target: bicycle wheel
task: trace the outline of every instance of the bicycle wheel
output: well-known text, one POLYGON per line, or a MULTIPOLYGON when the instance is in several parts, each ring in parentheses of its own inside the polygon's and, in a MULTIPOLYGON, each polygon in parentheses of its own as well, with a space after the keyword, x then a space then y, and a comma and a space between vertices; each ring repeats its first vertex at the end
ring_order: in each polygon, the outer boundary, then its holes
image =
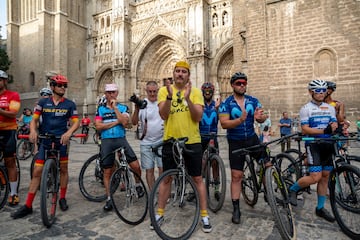
POLYGON ((33 152, 34 148, 34 145, 26 139, 21 139, 18 144, 16 150, 16 155, 19 160, 25 160, 31 156, 33 152))
POLYGON ((21 181, 20 182, 21 178, 21 171, 19 159, 15 156, 16 169, 17 175, 17 191, 19 194, 19 190, 21 181))
POLYGON ((119 217, 121 219, 126 223, 132 225, 137 225, 142 222, 145 218, 147 213, 148 205, 148 194, 144 183, 137 173, 136 173, 129 168, 128 171, 123 168, 118 168, 112 175, 110 182, 110 195, 113 207, 114 207, 115 211, 119 217), (135 184, 135 178, 140 180, 140 185, 145 193, 139 197, 135 184))
POLYGON ((84 164, 81 169, 79 176, 79 187, 82 194, 87 200, 96 202, 100 202, 104 201, 107 197, 104 185, 103 178, 103 170, 100 165, 100 154, 95 154, 88 159, 84 164))
POLYGON ((348 236, 353 239, 360 239, 360 171, 357 167, 350 165, 342 165, 332 171, 329 180, 330 201, 333 213, 338 224, 343 232, 348 236))
POLYGON ((289 204, 287 189, 283 186, 286 186, 282 177, 276 169, 274 165, 271 167, 267 168, 265 173, 267 194, 268 203, 270 207, 275 220, 275 224, 283 240, 284 239, 296 239, 296 232, 295 223, 290 203, 289 204))
POLYGON ((163 239, 188 239, 191 235, 197 226, 200 214, 199 197, 194 183, 191 177, 187 175, 183 176, 181 169, 170 169, 163 173, 156 181, 150 195, 149 204, 149 212, 152 226, 158 235, 163 239), (158 224, 156 221, 155 216, 157 212, 159 188, 164 192, 162 199, 167 203, 164 209, 163 221, 158 224), (192 201, 186 201, 186 196, 190 193, 194 193, 196 198, 192 201), (170 180, 170 189, 166 192, 163 191, 165 183, 169 183, 170 180))
POLYGON ((58 175, 56 163, 54 159, 47 159, 44 166, 41 179, 40 192, 41 192, 40 201, 40 210, 43 223, 46 227, 50 227, 55 221, 56 208, 57 204, 58 194, 58 175))
POLYGON ((286 183, 287 189, 295 183, 301 176, 301 171, 298 164, 295 160, 290 154, 286 153, 280 153, 276 155, 276 157, 278 165, 281 170, 281 175, 286 183))
POLYGON ((243 178, 241 184, 242 188, 241 189, 245 202, 250 206, 254 206, 257 203, 258 199, 257 179, 254 167, 254 163, 248 154, 247 156, 246 154, 246 160, 244 164, 243 174, 243 178))
POLYGON ((10 186, 8 178, 5 167, 1 166, 0 167, 0 209, 2 209, 5 205, 7 201, 8 195, 10 191, 10 186))
POLYGON ((215 213, 221 209, 223 205, 226 193, 226 174, 224 164, 222 160, 219 155, 215 154, 211 154, 206 164, 205 179, 206 188, 207 190, 208 208, 215 213))

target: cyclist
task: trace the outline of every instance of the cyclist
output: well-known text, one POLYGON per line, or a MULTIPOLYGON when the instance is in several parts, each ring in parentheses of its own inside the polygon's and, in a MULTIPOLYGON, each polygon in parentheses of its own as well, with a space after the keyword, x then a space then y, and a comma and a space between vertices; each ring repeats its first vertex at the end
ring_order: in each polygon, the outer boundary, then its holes
POLYGON ((82 133, 88 135, 89 130, 89 126, 91 122, 91 119, 89 118, 87 113, 85 113, 84 116, 81 121, 82 133))
MULTIPOLYGON (((190 176, 192 176, 199 194, 200 202, 200 212, 202 224, 202 230, 207 233, 211 232, 212 228, 207 210, 207 203, 206 188, 201 176, 202 164, 202 154, 201 139, 199 129, 199 123, 202 117, 204 102, 200 90, 191 86, 190 75, 190 65, 184 61, 180 61, 175 64, 173 75, 173 86, 168 79, 166 85, 160 88, 158 96, 160 117, 164 120, 164 141, 174 138, 189 137, 185 148, 192 150, 191 154, 184 152, 185 165, 190 176)), ((157 213, 155 217, 158 225, 162 223, 164 219, 164 211, 166 204, 167 195, 171 181, 169 181, 160 187, 157 213)), ((164 144, 162 152, 163 170, 173 169, 177 167, 176 163, 173 159, 172 144, 164 144)), ((150 226, 151 230, 154 227, 150 226)))
POLYGON ((0 135, 2 138, 2 142, 0 142, 0 145, 3 151, 4 157, 5 165, 7 169, 10 183, 10 188, 11 192, 8 200, 8 204, 12 206, 19 204, 19 199, 17 191, 17 174, 15 157, 16 151, 16 139, 15 137, 17 128, 16 117, 19 111, 20 107, 20 97, 17 92, 8 90, 7 87, 8 76, 6 72, 0 70, 0 135))
MULTIPOLYGON (((279 121, 278 125, 280 128, 280 136, 282 137, 288 135, 290 135, 292 130, 291 125, 292 127, 292 121, 289 117, 287 112, 283 112, 282 114, 282 118, 279 121)), ((285 150, 285 143, 286 145, 286 150, 290 149, 291 147, 291 139, 287 137, 286 141, 281 142, 281 152, 284 152, 285 150)))
MULTIPOLYGON (((27 128, 29 128, 29 126, 33 116, 32 110, 29 108, 25 108, 24 107, 23 112, 21 116, 18 120, 18 121, 23 123, 26 127, 27 128)), ((30 132, 28 131, 25 132, 21 134, 27 134, 30 132)))
MULTIPOLYGON (((217 134, 218 130, 218 109, 221 101, 218 97, 216 100, 213 99, 214 95, 215 88, 213 84, 209 82, 205 82, 201 88, 204 99, 204 110, 202 118, 199 124, 199 126, 201 137, 202 150, 205 151, 210 140, 210 138, 203 135, 212 133, 217 134)), ((219 186, 220 182, 215 185, 215 199, 219 200, 220 198, 219 186)), ((213 169, 213 177, 219 177, 219 169, 214 166, 213 169)), ((218 141, 216 137, 214 140, 216 149, 218 149, 218 141)), ((202 165, 205 166, 206 162, 203 162, 202 165)), ((219 180, 218 178, 213 181, 219 180)))
MULTIPOLYGON (((245 159, 245 155, 232 154, 232 151, 242 148, 258 145, 260 141, 255 131, 254 125, 254 121, 261 123, 266 120, 266 116, 263 112, 262 106, 258 99, 250 95, 246 95, 247 77, 243 72, 238 72, 233 74, 230 80, 231 87, 233 88, 233 94, 222 102, 219 108, 219 114, 221 126, 225 129, 227 129, 227 136, 229 147, 229 156, 231 172, 231 195, 233 207, 232 220, 233 224, 240 224, 240 219, 241 215, 240 210, 239 201, 241 190, 241 184, 245 159)), ((259 161, 263 158, 263 161, 267 161, 265 152, 251 154, 259 161)))
POLYGON ((161 158, 152 150, 154 146, 159 145, 162 141, 163 134, 164 130, 164 123, 159 114, 158 104, 157 98, 158 88, 158 84, 154 81, 149 81, 146 85, 147 98, 144 99, 147 103, 145 109, 140 109, 136 103, 135 106, 135 110, 132 116, 132 125, 140 124, 142 131, 138 134, 140 134, 140 144, 141 164, 142 168, 146 170, 146 179, 150 191, 152 189, 155 181, 154 168, 156 163, 158 170, 158 174, 161 175, 162 171, 162 162, 161 158))
MULTIPOLYGON (((315 211, 316 215, 325 219, 331 222, 335 222, 334 218, 324 207, 326 200, 326 195, 327 191, 329 174, 332 169, 332 165, 331 161, 334 150, 332 143, 330 142, 313 143, 305 142, 306 151, 309 167, 309 171, 310 175, 302 177, 290 187, 289 198, 292 205, 297 205, 297 192, 301 189, 317 183, 317 206, 315 211)), ((327 90, 327 83, 323 80, 315 79, 310 82, 308 86, 308 91, 312 98, 311 101, 304 105, 300 110, 300 117, 302 133, 317 138, 326 138, 331 136, 338 126, 336 118, 335 110, 331 105, 324 102, 327 90)))
MULTIPOLYGON (((35 109, 33 119, 30 124, 30 134, 29 139, 36 144, 38 136, 37 127, 40 135, 51 134, 62 137, 57 140, 55 146, 60 152, 60 193, 59 206, 62 211, 66 211, 68 208, 66 197, 67 186, 69 177, 68 174, 68 150, 70 137, 79 127, 79 121, 76 106, 74 102, 64 97, 65 92, 69 81, 65 76, 59 75, 55 75, 50 78, 50 86, 53 93, 53 97, 40 99, 35 109), (39 125, 40 116, 42 116, 42 124, 39 125), (71 121, 71 125, 68 129, 68 122, 71 121)), ((30 183, 28 194, 25 204, 11 215, 14 219, 21 218, 32 213, 32 204, 40 184, 41 176, 45 158, 45 151, 51 147, 51 140, 47 139, 41 139, 38 153, 33 172, 33 177, 30 183)))
POLYGON ((342 129, 344 125, 345 121, 345 107, 344 103, 337 100, 332 99, 332 93, 335 92, 336 88, 336 83, 331 81, 326 81, 327 87, 327 92, 324 101, 325 102, 329 104, 335 108, 336 116, 338 124, 338 126, 337 133, 341 134, 342 133, 342 129))
MULTIPOLYGON (((141 177, 141 171, 139 162, 133 150, 127 141, 125 127, 129 121, 128 107, 117 102, 118 90, 118 86, 115 84, 106 84, 105 87, 106 104, 98 107, 95 119, 95 125, 97 130, 101 131, 101 156, 105 158, 101 160, 101 165, 104 170, 104 184, 107 196, 108 196, 105 206, 103 207, 104 211, 111 211, 113 207, 110 198, 110 178, 115 169, 114 160, 115 162, 115 153, 109 154, 119 147, 125 147, 125 153, 130 167, 141 177)), ((138 179, 135 179, 136 183, 136 190, 139 197, 143 197, 145 193, 138 179)))

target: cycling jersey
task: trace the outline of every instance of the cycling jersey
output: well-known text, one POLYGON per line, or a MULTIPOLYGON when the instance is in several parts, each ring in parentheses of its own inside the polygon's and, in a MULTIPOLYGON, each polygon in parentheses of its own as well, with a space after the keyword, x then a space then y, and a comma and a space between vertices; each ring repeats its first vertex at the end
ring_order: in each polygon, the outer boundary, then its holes
MULTIPOLYGON (((18 112, 20 108, 20 97, 18 93, 13 91, 5 90, 0 96, 0 108, 4 110, 9 111, 18 112)), ((0 130, 16 130, 17 128, 16 118, 10 118, 3 116, 0 115, 0 130)))
POLYGON ((85 117, 87 118, 82 118, 81 123, 82 126, 86 126, 90 125, 91 120, 89 119, 91 118, 85 117))
POLYGON ((203 114, 202 119, 199 124, 200 132, 200 134, 217 133, 218 131, 218 116, 217 111, 215 107, 215 102, 213 99, 212 102, 209 104, 205 103, 204 110, 203 114))
POLYGON ((52 97, 48 98, 44 98, 40 99, 36 107, 35 108, 34 117, 38 118, 42 115, 42 123, 39 127, 39 134, 53 134, 57 136, 60 136, 65 133, 68 129, 68 120, 72 119, 73 120, 78 120, 78 113, 74 102, 66 98, 62 98, 60 102, 56 106, 52 97))
MULTIPOLYGON (((105 105, 106 106, 99 106, 96 113, 95 121, 101 121, 104 123, 108 123, 117 121, 117 118, 114 110, 109 108, 105 105)), ((119 124, 109 129, 103 129, 101 132, 101 137, 102 139, 111 138, 118 138, 125 137, 125 129, 123 125, 119 124)), ((129 110, 127 106, 119 103, 118 102, 116 106, 120 113, 129 115, 129 110)))
MULTIPOLYGON (((314 102, 310 101, 301 108, 300 113, 300 117, 301 125, 309 125, 310 128, 323 129, 324 129, 330 124, 328 123, 337 122, 335 110, 335 108, 331 106, 331 105, 324 102, 323 102, 319 105, 315 104, 314 102)), ((313 135, 313 137, 322 138, 326 138, 332 136, 329 134, 319 134, 317 135, 313 135)))
MULTIPOLYGON (((258 99, 254 97, 248 95, 244 95, 245 101, 245 108, 247 112, 247 116, 245 122, 235 127, 236 128, 227 129, 227 138, 231 140, 245 140, 252 137, 255 133, 254 124, 254 115, 256 108, 261 108, 262 106, 258 99)), ((233 95, 231 95, 226 99, 222 102, 219 108, 219 116, 229 116, 231 120, 241 117, 242 111, 240 107, 237 103, 233 95)))

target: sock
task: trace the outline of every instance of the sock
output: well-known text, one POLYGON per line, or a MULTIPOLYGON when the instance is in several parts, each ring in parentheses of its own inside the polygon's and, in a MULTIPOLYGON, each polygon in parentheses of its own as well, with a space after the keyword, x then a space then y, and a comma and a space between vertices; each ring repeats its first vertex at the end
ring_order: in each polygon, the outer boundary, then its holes
POLYGON ((111 199, 111 197, 109 195, 107 198, 107 201, 110 201, 111 199))
POLYGON ((164 215, 164 209, 160 208, 158 208, 157 211, 157 215, 161 216, 160 217, 164 215))
POLYGON ((290 191, 298 192, 301 188, 298 183, 299 182, 296 182, 290 187, 290 191))
POLYGON ((317 198, 318 198, 317 208, 318 210, 323 208, 325 204, 326 200, 326 196, 319 196, 319 194, 317 198))
POLYGON ((28 208, 32 208, 32 204, 35 197, 35 193, 31 193, 29 192, 27 196, 26 202, 25 204, 28 208))
POLYGON ((234 200, 233 198, 232 201, 233 207, 239 207, 239 199, 234 200))
POLYGON ((208 216, 208 213, 206 209, 202 210, 200 210, 200 213, 201 217, 205 217, 208 216))
POLYGON ((65 198, 66 195, 67 187, 63 188, 60 188, 60 199, 65 198))
POLYGON ((10 195, 13 196, 13 195, 17 195, 17 185, 18 185, 17 181, 15 182, 10 182, 10 187, 11 191, 10 195))

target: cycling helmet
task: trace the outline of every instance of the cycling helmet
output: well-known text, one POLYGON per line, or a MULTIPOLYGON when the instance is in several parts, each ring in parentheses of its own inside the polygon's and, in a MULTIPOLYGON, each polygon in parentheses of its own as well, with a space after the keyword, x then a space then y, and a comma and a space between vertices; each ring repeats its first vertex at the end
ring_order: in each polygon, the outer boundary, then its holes
POLYGON ((105 95, 101 96, 103 97, 100 97, 97 103, 98 106, 105 106, 107 101, 105 95))
POLYGON ((213 84, 209 82, 206 82, 202 85, 201 90, 204 91, 206 89, 211 89, 213 92, 215 88, 213 84))
POLYGON ((238 73, 233 74, 230 80, 230 83, 233 84, 236 80, 241 79, 243 79, 247 81, 247 77, 246 74, 245 74, 241 72, 236 72, 238 73))
POLYGON ((39 93, 40 93, 40 96, 51 96, 53 94, 51 89, 47 88, 42 88, 39 93))
POLYGON ((322 89, 327 89, 327 85, 326 81, 320 79, 317 79, 313 80, 309 83, 308 88, 309 90, 322 89))
POLYGON ((1 70, 0 71, 0 78, 7 79, 8 79, 8 77, 7 73, 1 70))
POLYGON ((61 75, 56 75, 51 77, 51 82, 54 83, 67 84, 68 82, 68 80, 65 76, 61 75))
POLYGON ((327 85, 328 90, 329 89, 332 89, 334 92, 336 89, 336 83, 331 81, 326 81, 327 85))

